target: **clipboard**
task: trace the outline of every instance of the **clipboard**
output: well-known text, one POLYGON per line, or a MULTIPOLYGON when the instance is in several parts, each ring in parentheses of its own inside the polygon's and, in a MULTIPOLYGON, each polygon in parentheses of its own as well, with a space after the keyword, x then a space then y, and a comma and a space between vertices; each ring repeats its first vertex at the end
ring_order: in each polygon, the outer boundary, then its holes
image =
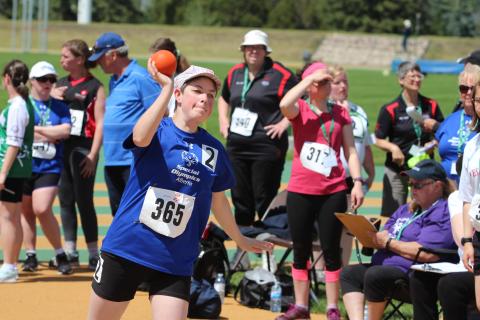
POLYGON ((362 215, 357 215, 349 213, 335 213, 335 215, 342 223, 348 230, 348 231, 356 237, 364 247, 370 248, 374 248, 374 244, 369 235, 368 236, 368 232, 372 232, 376 233, 378 231, 376 228, 368 218, 362 215))
POLYGON ((435 273, 444 274, 458 272, 465 272, 468 270, 461 263, 457 264, 455 264, 447 262, 439 262, 437 263, 430 263, 411 265, 410 269, 426 272, 431 272, 435 273))

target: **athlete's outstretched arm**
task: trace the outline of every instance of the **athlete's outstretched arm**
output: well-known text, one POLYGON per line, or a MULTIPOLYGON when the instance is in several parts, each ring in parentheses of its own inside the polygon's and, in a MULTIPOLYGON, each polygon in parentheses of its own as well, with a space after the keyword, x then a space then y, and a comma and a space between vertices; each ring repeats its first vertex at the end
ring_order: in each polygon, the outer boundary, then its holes
POLYGON ((168 107, 168 103, 171 97, 173 90, 173 79, 159 72, 156 68, 153 61, 149 59, 147 64, 149 72, 153 79, 159 83, 162 88, 162 90, 160 94, 150 107, 144 113, 137 122, 133 130, 133 141, 136 146, 141 147, 145 147, 149 145, 158 128, 160 123, 164 116, 168 107))
POLYGON ((212 210, 216 219, 231 239, 235 241, 241 249, 254 252, 259 253, 263 251, 271 251, 273 248, 273 244, 264 241, 260 241, 255 239, 246 237, 242 235, 235 221, 231 210, 230 205, 226 197, 224 191, 220 192, 214 192, 212 195, 212 210))

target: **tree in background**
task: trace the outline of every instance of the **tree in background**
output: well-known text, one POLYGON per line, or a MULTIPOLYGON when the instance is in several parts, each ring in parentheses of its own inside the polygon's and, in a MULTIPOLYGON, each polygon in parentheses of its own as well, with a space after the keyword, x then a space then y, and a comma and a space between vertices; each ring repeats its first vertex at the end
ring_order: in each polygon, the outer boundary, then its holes
POLYGON ((480 4, 478 0, 427 0, 424 5, 429 9, 424 11, 425 15, 425 20, 424 32, 428 34, 448 35, 457 36, 466 36, 471 37, 480 35, 480 14, 478 10, 480 4))
MULTIPOLYGON (((93 21, 101 22, 170 24, 218 26, 266 27, 292 29, 315 29, 353 31, 379 33, 402 33, 403 19, 410 19, 414 25, 414 30, 420 30, 421 34, 468 36, 480 36, 480 0, 279 0, 245 0, 239 1, 221 0, 96 0, 93 3, 93 21), (417 22, 417 15, 421 18, 417 22)), ((50 11, 49 16, 51 20, 76 20, 77 0, 50 0, 50 11)), ((12 0, 0 0, 0 15, 11 18, 12 0)))

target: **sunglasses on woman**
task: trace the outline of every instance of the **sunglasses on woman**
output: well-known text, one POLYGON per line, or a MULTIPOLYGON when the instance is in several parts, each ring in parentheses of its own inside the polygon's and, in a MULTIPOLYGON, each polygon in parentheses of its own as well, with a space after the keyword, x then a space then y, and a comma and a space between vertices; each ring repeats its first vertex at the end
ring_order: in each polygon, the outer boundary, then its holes
POLYGON ((473 92, 473 88, 475 87, 471 86, 463 85, 459 85, 459 89, 460 93, 465 94, 467 94, 471 89, 473 92))
POLYGON ((418 190, 419 190, 423 189, 425 186, 435 183, 435 181, 429 181, 431 182, 419 183, 411 183, 411 182, 407 185, 413 189, 418 190))
POLYGON ((41 83, 44 83, 49 82, 53 84, 54 83, 56 83, 57 79, 55 76, 41 76, 43 77, 39 77, 35 78, 35 80, 41 83))

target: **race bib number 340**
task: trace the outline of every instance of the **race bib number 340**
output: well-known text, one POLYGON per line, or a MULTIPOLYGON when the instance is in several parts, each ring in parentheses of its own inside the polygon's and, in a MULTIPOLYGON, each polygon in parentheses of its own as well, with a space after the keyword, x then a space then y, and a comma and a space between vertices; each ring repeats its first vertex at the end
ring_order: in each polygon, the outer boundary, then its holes
POLYGON ((235 108, 233 113, 231 122, 230 131, 238 134, 244 136, 251 136, 256 122, 258 117, 258 114, 242 108, 235 108))
POLYGON ((173 238, 177 237, 184 232, 189 220, 191 217, 195 201, 195 197, 190 196, 185 194, 161 188, 149 187, 149 188, 146 194, 139 218, 140 222, 147 226, 151 229, 160 234, 173 238))

